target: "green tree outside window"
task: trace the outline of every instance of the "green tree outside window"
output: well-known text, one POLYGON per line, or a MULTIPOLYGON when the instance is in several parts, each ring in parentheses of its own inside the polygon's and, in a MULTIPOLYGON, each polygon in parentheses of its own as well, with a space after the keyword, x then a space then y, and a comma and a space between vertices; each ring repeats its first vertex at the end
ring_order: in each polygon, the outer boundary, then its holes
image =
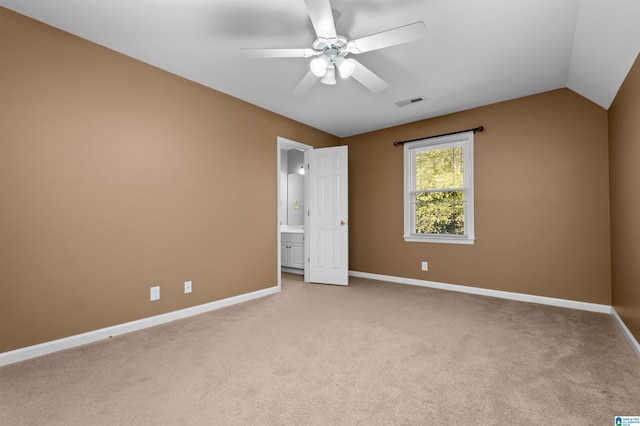
POLYGON ((415 155, 415 232, 419 234, 441 234, 460 235, 464 234, 464 173, 463 152, 462 145, 444 148, 419 150, 415 155))

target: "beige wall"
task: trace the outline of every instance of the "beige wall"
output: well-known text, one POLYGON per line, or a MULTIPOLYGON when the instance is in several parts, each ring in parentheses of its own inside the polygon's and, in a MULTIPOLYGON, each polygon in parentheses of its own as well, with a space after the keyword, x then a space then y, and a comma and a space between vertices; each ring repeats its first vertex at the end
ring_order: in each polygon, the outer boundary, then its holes
POLYGON ((639 55, 609 110, 610 195, 611 199, 612 283, 613 306, 637 340, 640 340, 640 222, 638 221, 640 205, 640 58, 639 55))
MULTIPOLYGON (((0 8, 0 348, 2 352, 269 287, 276 283, 276 136, 281 136, 316 146, 337 145, 341 140, 0 8), (150 285, 161 285, 161 301, 148 302, 150 285), (194 280, 194 293, 182 295, 182 281, 194 280)), ((563 89, 344 139, 350 150, 350 270, 360 271, 605 304, 612 303, 609 203, 610 177, 613 263, 613 305, 636 336, 640 338, 640 267, 636 266, 640 248, 632 208, 640 203, 633 185, 640 172, 633 161, 640 156, 639 132, 640 67, 637 62, 608 112, 567 89, 563 89), (471 128, 480 125, 487 129, 475 136, 476 244, 472 246, 403 242, 402 237, 402 148, 392 142, 471 128), (420 261, 429 260, 430 271, 420 272, 420 261), (612 158, 608 164, 608 136, 612 158)))
POLYGON ((611 303, 608 185, 607 114, 605 110, 567 89, 554 91, 344 139, 350 151, 350 270, 604 304, 611 303), (392 145, 394 141, 412 139, 471 128, 483 125, 486 131, 476 133, 474 151, 476 243, 471 246, 448 244, 403 242, 403 148, 392 145), (429 272, 421 272, 419 263, 424 260, 429 261, 429 272))
POLYGON ((338 145, 339 139, 292 121, 0 8, 0 317, 0 352, 14 349, 274 286, 277 282, 276 211, 276 137, 281 136, 315 146, 338 145), (161 301, 150 303, 149 286, 161 286, 161 301), (193 294, 182 295, 182 281, 193 280, 193 294))

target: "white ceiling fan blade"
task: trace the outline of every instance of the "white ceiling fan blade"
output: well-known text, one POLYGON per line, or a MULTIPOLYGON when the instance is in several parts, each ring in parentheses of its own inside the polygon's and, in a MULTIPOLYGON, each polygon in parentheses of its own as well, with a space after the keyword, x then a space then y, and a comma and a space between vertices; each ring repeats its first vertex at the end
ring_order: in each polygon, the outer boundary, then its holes
POLYGON ((329 39, 336 39, 337 37, 333 15, 329 1, 330 0, 305 0, 310 18, 318 38, 329 39))
POLYGON ((245 49, 241 49, 242 54, 251 58, 288 58, 297 57, 304 58, 316 55, 316 52, 310 48, 249 48, 245 49))
POLYGON ((388 84, 374 73, 366 67, 359 62, 355 60, 351 59, 354 63, 355 67, 351 76, 374 93, 379 93, 383 91, 388 88, 388 84))
POLYGON ((294 95, 299 95, 306 94, 313 86, 317 81, 320 78, 311 71, 309 71, 299 84, 294 91, 294 95))
POLYGON ((370 51, 414 41, 426 37, 427 32, 424 22, 420 21, 411 24, 375 34, 358 39, 350 41, 347 46, 348 51, 355 54, 364 53, 370 51))

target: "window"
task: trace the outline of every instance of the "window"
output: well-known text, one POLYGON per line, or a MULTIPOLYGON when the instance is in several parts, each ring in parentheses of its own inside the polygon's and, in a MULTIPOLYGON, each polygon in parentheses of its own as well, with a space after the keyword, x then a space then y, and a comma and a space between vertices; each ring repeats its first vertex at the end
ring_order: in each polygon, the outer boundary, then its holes
POLYGON ((426 139, 404 144, 405 189, 404 194, 404 241, 436 242, 470 244, 474 243, 473 152, 473 131, 426 139))

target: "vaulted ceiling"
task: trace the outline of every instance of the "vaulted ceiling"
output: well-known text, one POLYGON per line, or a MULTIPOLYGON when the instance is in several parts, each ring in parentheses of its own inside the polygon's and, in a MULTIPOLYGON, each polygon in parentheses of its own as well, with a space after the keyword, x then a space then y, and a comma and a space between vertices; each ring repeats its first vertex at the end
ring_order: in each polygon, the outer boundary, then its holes
POLYGON ((388 83, 389 87, 380 93, 373 93, 352 78, 338 80, 336 85, 315 84, 304 96, 292 93, 308 72, 310 58, 254 59, 241 54, 241 48, 309 48, 317 37, 304 0, 0 0, 0 5, 152 65, 335 135, 343 137, 564 87, 569 88, 606 109, 611 103, 640 50, 640 0, 330 0, 337 32, 351 40, 419 21, 426 23, 426 38, 361 54, 356 59, 388 83), (396 102, 423 96, 424 101, 398 108, 396 102))

